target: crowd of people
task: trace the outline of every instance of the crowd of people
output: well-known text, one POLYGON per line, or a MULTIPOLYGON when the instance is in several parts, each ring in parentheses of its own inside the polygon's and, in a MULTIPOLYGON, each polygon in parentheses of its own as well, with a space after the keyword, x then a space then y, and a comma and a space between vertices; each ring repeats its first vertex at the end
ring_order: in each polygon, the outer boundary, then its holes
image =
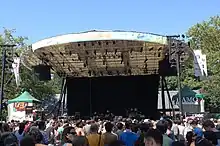
POLYGON ((196 118, 187 118, 182 121, 178 120, 171 121, 169 118, 163 117, 159 120, 141 119, 138 120, 133 118, 111 117, 111 119, 98 119, 96 118, 92 120, 70 119, 66 118, 62 119, 55 118, 47 120, 41 120, 33 122, 20 122, 12 121, 5 123, 1 123, 1 129, 0 146, 42 146, 46 145, 51 146, 55 145, 60 146, 215 146, 219 145, 220 133, 218 128, 220 127, 217 120, 204 120, 196 118))

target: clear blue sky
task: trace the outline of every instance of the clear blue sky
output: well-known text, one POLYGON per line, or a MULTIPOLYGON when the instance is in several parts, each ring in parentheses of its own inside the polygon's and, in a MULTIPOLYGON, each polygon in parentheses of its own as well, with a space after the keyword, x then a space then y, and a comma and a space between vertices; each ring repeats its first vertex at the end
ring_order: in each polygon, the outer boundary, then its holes
POLYGON ((29 39, 29 43, 34 42, 47 37, 55 36, 61 34, 84 31, 93 29, 112 30, 127 30, 147 32, 170 35, 182 33, 186 32, 189 27, 197 23, 207 19, 211 16, 214 16, 220 13, 220 0, 0 0, 0 30, 4 27, 11 29, 15 28, 17 31, 17 35, 27 36, 29 39))

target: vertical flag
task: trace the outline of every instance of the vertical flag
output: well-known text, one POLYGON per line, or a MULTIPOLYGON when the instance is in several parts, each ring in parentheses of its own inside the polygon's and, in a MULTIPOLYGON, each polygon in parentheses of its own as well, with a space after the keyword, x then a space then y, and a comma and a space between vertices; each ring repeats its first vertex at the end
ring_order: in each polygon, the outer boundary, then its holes
POLYGON ((18 86, 20 85, 20 81, 21 81, 19 73, 20 62, 20 58, 18 57, 14 57, 16 58, 13 58, 14 63, 13 61, 12 66, 15 77, 17 87, 18 86))
POLYGON ((194 50, 194 72, 196 77, 204 77, 208 76, 207 69, 206 55, 202 54, 202 51, 200 50, 194 50))

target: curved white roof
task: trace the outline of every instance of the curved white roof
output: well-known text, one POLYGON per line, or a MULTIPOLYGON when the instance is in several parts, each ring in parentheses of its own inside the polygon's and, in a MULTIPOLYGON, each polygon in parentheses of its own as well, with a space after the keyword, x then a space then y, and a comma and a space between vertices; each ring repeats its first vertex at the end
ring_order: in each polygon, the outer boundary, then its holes
POLYGON ((164 45, 167 44, 167 37, 154 34, 146 33, 135 32, 117 31, 88 31, 86 32, 71 34, 62 35, 45 39, 32 44, 32 50, 34 51, 40 48, 56 45, 64 44, 68 43, 81 42, 89 41, 106 40, 124 40, 141 41, 153 43, 162 44, 164 45))
POLYGON ((158 35, 149 33, 121 31, 99 31, 94 30, 90 31, 78 33, 62 35, 44 39, 33 44, 30 50, 26 51, 23 57, 23 64, 29 67, 35 66, 41 64, 51 66, 50 68, 61 75, 73 77, 107 76, 128 75, 135 75, 158 74, 160 66, 159 62, 165 59, 166 52, 168 52, 168 40, 166 36, 158 35))

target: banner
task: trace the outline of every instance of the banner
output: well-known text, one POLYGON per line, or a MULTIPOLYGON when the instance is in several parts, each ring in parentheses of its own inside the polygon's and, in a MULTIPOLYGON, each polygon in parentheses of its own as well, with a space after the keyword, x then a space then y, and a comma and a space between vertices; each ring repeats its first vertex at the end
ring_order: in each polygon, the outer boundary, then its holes
POLYGON ((204 77, 208 76, 207 69, 206 55, 202 54, 202 51, 200 50, 194 50, 194 72, 196 77, 204 77))
POLYGON ((20 58, 18 57, 14 58, 13 59, 14 63, 13 61, 12 66, 15 77, 17 87, 18 86, 20 85, 20 81, 21 81, 19 73, 20 62, 20 58))

